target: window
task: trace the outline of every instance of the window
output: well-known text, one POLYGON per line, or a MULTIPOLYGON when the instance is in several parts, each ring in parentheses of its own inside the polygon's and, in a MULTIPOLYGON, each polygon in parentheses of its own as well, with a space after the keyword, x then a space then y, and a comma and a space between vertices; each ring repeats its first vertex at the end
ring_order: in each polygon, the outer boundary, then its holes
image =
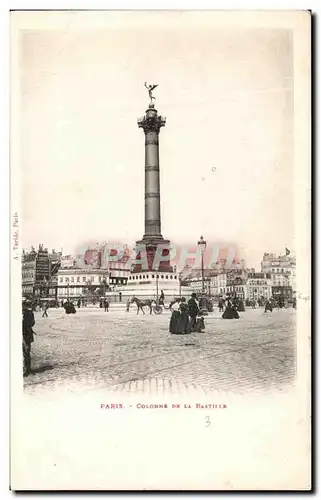
POLYGON ((166 275, 166 279, 169 279, 168 276, 169 275, 166 275))
POLYGON ((143 279, 145 279, 145 275, 143 275, 143 279))
POLYGON ((177 279, 177 276, 174 276, 174 279, 177 279))
POLYGON ((63 277, 60 277, 60 283, 64 282, 63 281, 63 277))
POLYGON ((90 281, 93 283, 95 281, 95 277, 93 276, 91 276, 90 281))
POLYGON ((152 279, 156 278, 155 277, 154 273, 152 276, 152 279))
POLYGON ((86 279, 85 275, 82 279, 83 283, 87 282, 86 281, 86 279))
POLYGON ((71 282, 74 283, 74 277, 71 277, 71 282))
POLYGON ((69 278, 67 276, 65 279, 66 284, 67 283, 69 283, 69 278))
POLYGON ((142 275, 139 275, 139 279, 142 279, 142 275))
POLYGON ((171 274, 170 279, 173 279, 173 276, 171 274))
POLYGON ((284 271, 284 269, 281 269, 281 273, 285 272, 284 271))

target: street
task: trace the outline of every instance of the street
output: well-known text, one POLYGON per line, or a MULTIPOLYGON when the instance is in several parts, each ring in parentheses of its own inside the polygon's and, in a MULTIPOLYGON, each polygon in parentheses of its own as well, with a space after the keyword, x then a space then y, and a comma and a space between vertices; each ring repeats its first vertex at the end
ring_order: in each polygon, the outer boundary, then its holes
POLYGON ((239 394, 251 392, 258 393, 285 388, 295 380, 295 309, 278 310, 265 314, 263 309, 248 309, 240 315, 240 320, 223 320, 217 309, 205 318, 206 332, 187 335, 171 335, 168 331, 170 312, 164 311, 161 315, 137 314, 134 307, 126 314, 125 305, 112 306, 108 313, 98 308, 80 308, 75 315, 66 315, 63 309, 49 309, 49 318, 41 318, 42 312, 35 312, 36 325, 34 329, 37 334, 32 347, 32 367, 35 372, 24 379, 25 390, 29 393, 69 386, 74 391, 101 388, 129 393, 156 393, 190 391, 227 391, 239 394))

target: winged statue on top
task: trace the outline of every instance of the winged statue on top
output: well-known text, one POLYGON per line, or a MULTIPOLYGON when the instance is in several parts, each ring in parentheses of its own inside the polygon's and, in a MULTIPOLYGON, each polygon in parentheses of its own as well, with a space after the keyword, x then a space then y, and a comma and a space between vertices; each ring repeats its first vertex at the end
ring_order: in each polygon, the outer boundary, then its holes
POLYGON ((152 104, 155 99, 155 98, 152 94, 153 90, 157 87, 158 87, 158 84, 152 84, 148 85, 146 81, 145 84, 145 86, 148 91, 151 103, 152 104))

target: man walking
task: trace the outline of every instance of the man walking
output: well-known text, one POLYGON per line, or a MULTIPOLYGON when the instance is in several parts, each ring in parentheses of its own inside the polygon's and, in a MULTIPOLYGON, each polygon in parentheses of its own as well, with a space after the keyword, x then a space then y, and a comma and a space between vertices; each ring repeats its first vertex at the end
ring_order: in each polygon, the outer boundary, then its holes
POLYGON ((47 302, 45 302, 43 306, 43 312, 42 317, 48 317, 48 315, 47 311, 49 307, 47 302))
POLYGON ((271 301, 268 298, 265 305, 265 311, 263 312, 267 313, 267 311, 270 311, 272 313, 273 310, 271 301))
POLYGON ((31 344, 34 340, 34 336, 33 327, 35 324, 34 314, 31 308, 31 304, 26 301, 22 305, 22 330, 23 358, 24 364, 23 375, 28 376, 31 372, 31 354, 30 356, 31 348, 31 344))
POLYGON ((188 314, 190 318, 190 325, 191 331, 195 331, 196 321, 197 316, 199 313, 199 307, 196 298, 196 293, 192 293, 191 297, 188 302, 188 314))
POLYGON ((105 312, 108 312, 109 310, 109 303, 107 298, 105 298, 104 303, 104 308, 105 312))

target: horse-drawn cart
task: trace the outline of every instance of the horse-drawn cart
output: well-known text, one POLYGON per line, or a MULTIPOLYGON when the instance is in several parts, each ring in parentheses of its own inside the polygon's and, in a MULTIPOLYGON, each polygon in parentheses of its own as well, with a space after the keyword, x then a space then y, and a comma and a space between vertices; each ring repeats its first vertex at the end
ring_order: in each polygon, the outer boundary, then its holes
POLYGON ((163 300, 161 299, 147 299, 143 300, 136 298, 138 297, 133 297, 131 301, 131 303, 135 303, 137 306, 137 315, 141 310, 143 314, 145 314, 144 307, 148 307, 151 315, 153 311, 156 315, 162 314, 163 310, 168 310, 172 313, 172 306, 176 303, 177 303, 181 302, 181 298, 178 297, 172 300, 171 301, 168 307, 166 307, 163 300))

